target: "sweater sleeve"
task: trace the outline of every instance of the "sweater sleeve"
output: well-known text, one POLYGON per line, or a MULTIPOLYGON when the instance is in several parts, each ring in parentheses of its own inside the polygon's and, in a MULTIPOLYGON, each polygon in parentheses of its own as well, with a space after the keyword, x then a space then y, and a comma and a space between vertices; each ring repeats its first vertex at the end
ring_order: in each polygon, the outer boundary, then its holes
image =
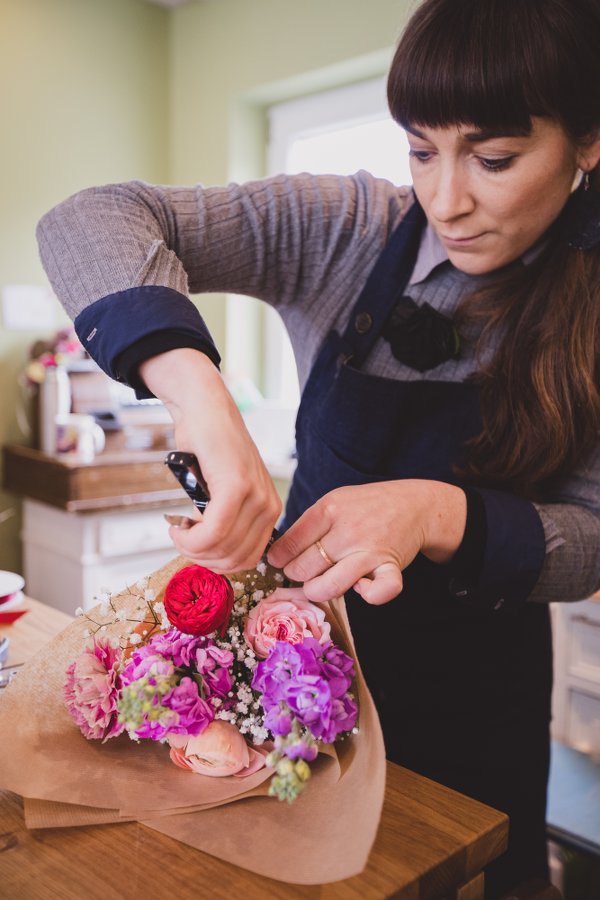
POLYGON ((600 516, 585 507, 566 504, 537 505, 546 536, 546 555, 539 579, 529 599, 536 602, 571 601, 585 599, 600 589, 600 516))
POLYGON ((534 590, 529 599, 536 602, 569 601, 584 599, 600 589, 600 441, 583 463, 567 478, 560 482, 545 503, 535 504, 544 528, 546 543, 546 555, 543 568, 534 590))
POLYGON ((205 326, 188 293, 232 292, 257 297, 279 308, 296 304, 314 309, 313 318, 334 317, 337 308, 364 279, 406 207, 406 191, 361 172, 354 176, 283 176, 221 188, 158 186, 135 182, 86 189, 61 203, 42 218, 36 230, 42 261, 54 290, 74 321, 85 348, 111 376, 123 379, 115 360, 151 336, 155 348, 158 334, 177 333, 180 341, 203 350, 217 362, 218 355, 205 326))
POLYGON ((499 609, 526 601, 542 603, 583 600, 600 589, 600 447, 597 447, 585 462, 559 484, 544 503, 533 503, 499 491, 467 489, 467 525, 462 543, 448 567, 450 593, 458 600, 499 609))

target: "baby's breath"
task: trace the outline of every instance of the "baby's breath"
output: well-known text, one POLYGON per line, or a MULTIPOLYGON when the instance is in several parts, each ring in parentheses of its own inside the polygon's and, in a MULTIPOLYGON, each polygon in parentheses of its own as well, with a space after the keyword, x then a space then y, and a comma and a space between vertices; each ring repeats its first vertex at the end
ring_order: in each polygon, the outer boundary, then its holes
POLYGON ((144 578, 118 594, 124 603, 133 598, 140 602, 137 610, 130 619, 124 606, 117 607, 114 596, 107 587, 102 587, 94 597, 95 607, 93 614, 86 612, 80 607, 75 611, 77 616, 86 619, 90 627, 84 630, 83 637, 88 638, 106 634, 110 626, 120 624, 121 650, 130 645, 148 641, 157 632, 171 627, 162 602, 156 601, 156 592, 148 587, 149 582, 148 578, 144 578), (148 626, 143 629, 143 636, 132 632, 146 621, 148 626))

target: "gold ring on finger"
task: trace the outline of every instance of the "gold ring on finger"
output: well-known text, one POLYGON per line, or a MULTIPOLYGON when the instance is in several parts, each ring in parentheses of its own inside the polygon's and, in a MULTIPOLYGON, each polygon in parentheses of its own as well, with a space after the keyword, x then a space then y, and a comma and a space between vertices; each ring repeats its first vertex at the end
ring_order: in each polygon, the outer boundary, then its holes
POLYGON ((325 561, 330 567, 336 564, 329 556, 320 541, 316 539, 315 546, 322 557, 325 561))

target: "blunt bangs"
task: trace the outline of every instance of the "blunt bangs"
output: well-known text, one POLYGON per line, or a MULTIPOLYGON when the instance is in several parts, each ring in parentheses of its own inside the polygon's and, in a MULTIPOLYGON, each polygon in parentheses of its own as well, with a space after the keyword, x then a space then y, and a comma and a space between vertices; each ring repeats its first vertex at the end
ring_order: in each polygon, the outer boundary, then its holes
POLYGON ((402 126, 446 127, 457 124, 470 124, 482 129, 527 134, 531 129, 533 116, 549 117, 559 121, 572 137, 577 138, 589 133, 594 118, 598 122, 597 88, 591 78, 598 84, 598 52, 589 46, 598 35, 598 16, 587 21, 591 32, 583 42, 566 4, 580 5, 576 0, 497 0, 425 0, 413 16, 398 46, 388 79, 388 100, 392 116, 402 126))

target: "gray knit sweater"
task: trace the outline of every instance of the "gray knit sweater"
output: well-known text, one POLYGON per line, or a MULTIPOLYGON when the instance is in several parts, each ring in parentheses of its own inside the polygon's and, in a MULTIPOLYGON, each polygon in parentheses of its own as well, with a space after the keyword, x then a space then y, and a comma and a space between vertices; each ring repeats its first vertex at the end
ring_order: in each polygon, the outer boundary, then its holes
MULTIPOLYGON (((157 186, 136 182, 93 188, 73 196, 46 214, 38 226, 40 253, 51 284, 71 317, 107 295, 142 285, 161 285, 184 293, 229 292, 258 297, 278 309, 289 332, 303 386, 322 340, 332 327, 341 332, 375 262, 411 201, 411 191, 361 172, 353 176, 281 176, 240 185, 213 188, 157 186)), ((600 587, 600 451, 596 453, 537 508, 545 528, 547 553, 542 573, 530 599, 543 602, 584 599, 600 587)), ((364 367, 368 372, 390 378, 462 381, 475 369, 473 333, 467 334, 461 356, 423 374, 404 366, 392 356, 388 342, 379 339, 364 367)), ((474 286, 473 279, 446 263, 406 291, 419 303, 427 302, 442 312, 451 314, 464 294, 474 286)))

